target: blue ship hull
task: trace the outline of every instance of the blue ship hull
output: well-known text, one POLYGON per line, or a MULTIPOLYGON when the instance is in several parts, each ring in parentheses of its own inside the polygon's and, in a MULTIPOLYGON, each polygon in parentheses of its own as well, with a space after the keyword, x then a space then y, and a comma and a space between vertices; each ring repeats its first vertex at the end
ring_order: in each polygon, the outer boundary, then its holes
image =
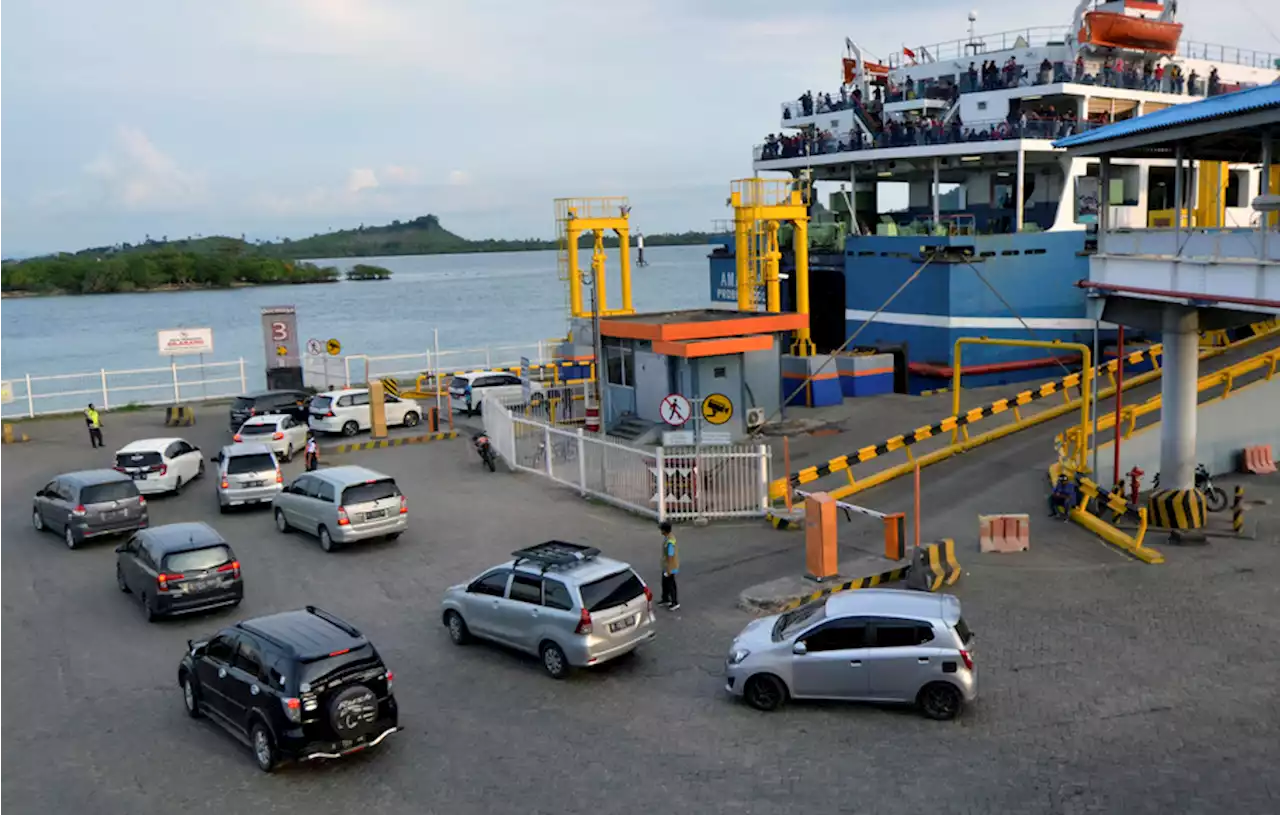
MULTIPOLYGON (((1089 275, 1084 232, 1038 232, 1030 233, 940 237, 924 236, 848 237, 842 254, 811 250, 811 326, 820 351, 835 347, 858 330, 855 347, 904 348, 911 372, 906 388, 911 392, 948 386, 955 341, 963 336, 1093 343, 1093 323, 1088 314, 1085 293, 1075 284, 1089 275), (873 320, 867 321, 924 263, 923 247, 971 248, 970 261, 934 260, 873 320)), ((1076 357, 1075 352, 998 346, 966 347, 962 358, 965 388, 1061 376, 1058 357, 1076 357)), ((710 261, 712 300, 736 303, 732 236, 723 236, 710 261)), ((794 308, 790 288, 784 286, 783 309, 794 308)), ((1106 332, 1101 341, 1110 342, 1113 332, 1106 332)), ((1066 363, 1074 369, 1079 365, 1073 358, 1066 363)))

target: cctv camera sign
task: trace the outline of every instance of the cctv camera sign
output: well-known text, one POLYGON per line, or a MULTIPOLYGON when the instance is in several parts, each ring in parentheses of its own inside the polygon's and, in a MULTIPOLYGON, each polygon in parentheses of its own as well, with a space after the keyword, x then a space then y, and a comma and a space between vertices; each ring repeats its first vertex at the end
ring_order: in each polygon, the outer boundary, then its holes
POLYGON ((208 354, 213 352, 213 332, 211 328, 184 328, 180 329, 161 330, 157 332, 158 338, 159 354, 167 356, 198 354, 208 354))

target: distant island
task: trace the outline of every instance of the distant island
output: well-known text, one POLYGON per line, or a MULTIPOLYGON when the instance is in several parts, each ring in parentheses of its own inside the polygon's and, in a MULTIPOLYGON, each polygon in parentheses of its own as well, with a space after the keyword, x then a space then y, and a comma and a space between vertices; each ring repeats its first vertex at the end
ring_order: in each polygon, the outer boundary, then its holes
MULTIPOLYGON (((442 227, 437 216, 430 214, 405 222, 396 220, 386 226, 365 226, 315 235, 297 240, 257 241, 222 236, 152 239, 149 235, 139 244, 124 243, 0 264, 0 290, 4 295, 123 292, 281 284, 335 282, 342 276, 338 269, 307 263, 300 259, 504 252, 558 249, 558 241, 535 238, 519 240, 494 239, 468 240, 442 227)), ((645 246, 701 245, 709 242, 710 232, 645 234, 645 246)), ((349 280, 388 279, 390 270, 359 264, 346 275, 349 280)), ((605 247, 618 248, 617 236, 607 236, 605 247)), ((581 246, 589 246, 589 236, 584 236, 581 246)))

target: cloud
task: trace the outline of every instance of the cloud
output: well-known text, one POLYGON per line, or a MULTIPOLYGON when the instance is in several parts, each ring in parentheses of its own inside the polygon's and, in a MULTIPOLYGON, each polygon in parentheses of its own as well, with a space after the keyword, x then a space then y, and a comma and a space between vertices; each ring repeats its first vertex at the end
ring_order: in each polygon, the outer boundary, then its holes
POLYGON ((99 184, 109 202, 134 210, 185 209, 205 199, 205 181, 202 175, 182 169, 175 159, 158 148, 140 128, 121 125, 117 130, 113 145, 84 167, 84 172, 99 184))
POLYGON ((465 186, 471 184, 471 177, 465 170, 455 169, 448 174, 447 183, 451 186, 465 186))
POLYGON ((379 186, 379 181, 373 169, 358 168, 350 170, 346 187, 347 191, 351 193, 357 193, 363 190, 375 188, 379 186))

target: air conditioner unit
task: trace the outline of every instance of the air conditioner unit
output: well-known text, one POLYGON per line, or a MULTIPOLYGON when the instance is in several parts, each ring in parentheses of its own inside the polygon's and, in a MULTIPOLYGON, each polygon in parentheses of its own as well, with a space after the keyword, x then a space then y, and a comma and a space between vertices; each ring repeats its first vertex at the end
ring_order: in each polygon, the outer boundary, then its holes
POLYGON ((766 416, 764 408, 758 407, 748 408, 746 418, 747 430, 752 431, 764 425, 766 420, 766 416))

